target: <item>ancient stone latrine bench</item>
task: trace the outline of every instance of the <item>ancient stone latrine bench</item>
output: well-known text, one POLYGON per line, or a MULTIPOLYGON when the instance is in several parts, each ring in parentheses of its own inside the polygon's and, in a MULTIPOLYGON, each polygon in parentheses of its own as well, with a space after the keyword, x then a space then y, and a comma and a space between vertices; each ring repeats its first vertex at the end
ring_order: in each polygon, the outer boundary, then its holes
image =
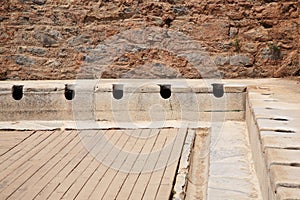
POLYGON ((218 85, 215 86, 215 95, 211 83, 181 80, 162 81, 150 80, 146 81, 132 80, 112 80, 90 81, 79 80, 77 81, 61 81, 15 82, 6 82, 1 84, 1 121, 32 120, 85 120, 126 122, 145 121, 177 120, 198 121, 211 121, 212 113, 223 113, 226 119, 237 120, 243 120, 245 112, 245 87, 225 85, 223 92, 222 82, 218 92, 218 85))
MULTIPOLYGON (((163 128, 188 129, 181 157, 178 161, 177 175, 173 183, 173 198, 180 198, 189 197, 197 187, 201 187, 201 197, 211 199, 220 198, 224 195, 242 198, 260 198, 260 194, 265 199, 280 199, 293 198, 299 194, 300 174, 299 167, 299 137, 294 135, 300 130, 286 125, 282 126, 283 121, 273 114, 277 112, 288 113, 278 110, 273 112, 266 104, 277 102, 272 97, 271 89, 253 87, 254 82, 241 81, 246 84, 237 84, 239 81, 175 80, 77 80, 75 81, 9 81, 0 83, 0 128, 18 130, 93 129, 123 129, 163 128), (255 176, 245 181, 254 184, 247 186, 245 184, 227 180, 238 180, 235 176, 227 172, 231 170, 225 166, 239 166, 239 163, 218 163, 227 158, 224 152, 234 152, 234 148, 238 148, 242 145, 247 145, 248 134, 256 173, 259 180, 259 187, 255 185, 255 176), (197 180, 196 176, 197 166, 201 167, 203 183, 188 184, 188 179, 197 180), (244 193, 237 194, 226 189, 226 181, 244 193), (220 192, 216 185, 225 188, 225 192, 220 192), (223 165, 228 171, 220 171, 223 165), (199 153, 207 156, 197 157, 199 153), (271 94, 266 95, 265 89, 271 94), (240 135, 247 136, 240 139, 240 135), (223 179, 219 178, 221 173, 223 179), (261 115, 265 115, 262 119, 261 115)), ((249 168, 247 174, 252 174, 251 161, 252 163, 250 149, 247 158, 242 157, 244 153, 239 154, 249 168)), ((243 177, 244 171, 236 170, 236 175, 243 177)), ((300 118, 297 114, 293 114, 296 119, 300 118)), ((291 126, 300 127, 293 122, 291 126)))

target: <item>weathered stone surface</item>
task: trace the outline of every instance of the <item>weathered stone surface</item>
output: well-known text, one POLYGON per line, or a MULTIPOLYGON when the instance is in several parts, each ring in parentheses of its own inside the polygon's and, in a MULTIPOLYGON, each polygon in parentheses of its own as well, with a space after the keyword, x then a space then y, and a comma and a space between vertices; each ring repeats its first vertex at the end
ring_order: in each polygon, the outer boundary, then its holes
POLYGON ((236 36, 238 33, 238 28, 232 27, 231 27, 229 31, 229 35, 231 38, 236 36))
POLYGON ((76 46, 81 45, 90 41, 90 36, 86 35, 87 34, 82 34, 82 35, 71 37, 73 38, 70 38, 68 42, 70 46, 76 46))
POLYGON ((40 5, 41 5, 45 4, 47 0, 33 0, 33 3, 40 5))
POLYGON ((162 121, 169 120, 200 121, 221 121, 225 119, 240 120, 244 119, 245 106, 244 108, 245 96, 244 87, 236 85, 225 85, 225 93, 223 97, 216 99, 212 93, 212 88, 207 86, 204 81, 196 80, 185 81, 185 85, 181 85, 179 80, 155 80, 156 84, 146 84, 146 80, 127 80, 125 79, 118 82, 114 80, 102 80, 101 82, 89 80, 66 81, 16 82, 7 82, 0 84, 0 95, 2 99, 0 105, 2 114, 0 120, 13 120, 30 119, 34 120, 38 119, 43 120, 54 119, 58 120, 85 119, 105 121, 116 121, 127 122, 132 120, 137 121, 162 121), (174 90, 168 100, 161 97, 159 84, 169 84, 174 86, 174 90), (12 87, 19 84, 23 86, 23 97, 19 100, 13 99, 12 92, 12 87), (116 99, 113 94, 113 89, 123 85, 123 95, 120 99, 116 99), (66 85, 75 92, 74 99, 68 99, 66 96, 66 85))
POLYGON ((300 150, 281 149, 266 148, 266 158, 268 167, 270 167, 272 165, 300 165, 300 150))
POLYGON ((222 129, 218 131, 213 130, 220 124, 213 124, 212 126, 210 152, 210 164, 208 188, 208 199, 261 199, 261 196, 257 178, 252 163, 251 155, 246 127, 246 124, 237 122, 226 122, 222 125, 222 129))
POLYGON ((247 55, 234 55, 236 56, 231 56, 230 59, 230 65, 239 66, 249 66, 253 65, 253 58, 251 56, 247 55))
POLYGON ((251 53, 257 52, 258 46, 258 44, 254 43, 246 43, 246 44, 242 46, 242 47, 246 52, 251 53))
POLYGON ((27 51, 29 52, 33 55, 40 56, 44 56, 47 52, 47 50, 43 48, 28 48, 27 51))
POLYGON ((276 193, 277 199, 278 200, 284 200, 295 199, 299 199, 300 195, 300 189, 296 188, 283 187, 279 187, 277 190, 277 195, 276 193))
POLYGON ((42 34, 41 37, 41 41, 44 47, 49 47, 58 45, 58 43, 57 39, 47 34, 42 34))
POLYGON ((225 93, 222 98, 216 98, 211 94, 178 93, 173 93, 170 98, 165 100, 161 97, 159 93, 124 93, 124 94, 121 100, 114 99, 112 93, 106 92, 96 93, 95 97, 96 101, 95 107, 97 111, 112 111, 116 112, 121 111, 149 111, 155 108, 162 112, 174 111, 185 115, 185 113, 193 111, 194 112, 203 112, 226 111, 244 111, 245 109, 243 102, 245 102, 245 94, 233 93, 225 93))
POLYGON ((298 167, 287 166, 279 165, 275 165, 270 167, 270 176, 273 188, 273 191, 276 192, 279 187, 286 187, 297 188, 299 189, 300 184, 299 180, 300 168, 298 167))
POLYGON ((34 60, 31 58, 27 56, 17 55, 15 58, 15 63, 19 65, 30 66, 32 64, 34 64, 34 60))
POLYGON ((262 185, 263 193, 266 199, 299 199, 299 173, 300 140, 299 133, 299 100, 300 90, 296 81, 287 81, 285 82, 278 81, 277 84, 267 84, 248 88, 250 110, 247 111, 246 118, 251 125, 250 129, 250 138, 252 142, 253 149, 252 150, 255 157, 256 168, 258 172, 258 176, 262 185))
POLYGON ((278 137, 270 136, 266 136, 262 139, 262 143, 264 147, 265 148, 269 148, 267 147, 274 148, 289 148, 291 149, 300 148, 300 137, 298 136, 286 136, 278 137))
POLYGON ((231 59, 227 56, 216 56, 214 59, 214 63, 217 65, 221 65, 222 66, 228 64, 229 64, 230 60, 231 59))
POLYGON ((263 27, 257 27, 259 28, 252 29, 244 33, 246 37, 247 37, 255 41, 257 40, 258 41, 262 42, 270 40, 272 38, 269 35, 268 30, 263 27))

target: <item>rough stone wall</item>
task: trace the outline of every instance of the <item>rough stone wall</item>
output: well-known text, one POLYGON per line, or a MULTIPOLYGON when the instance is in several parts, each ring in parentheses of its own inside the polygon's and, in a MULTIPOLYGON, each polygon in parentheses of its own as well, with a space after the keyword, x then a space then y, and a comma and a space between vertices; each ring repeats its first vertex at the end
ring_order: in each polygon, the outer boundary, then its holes
MULTIPOLYGON (((184 33, 200 43, 211 59, 216 65, 224 78, 269 77, 300 76, 300 39, 299 35, 300 31, 300 0, 155 0, 151 1, 143 0, 13 0, 0 0, 0 79, 75 79, 82 66, 86 65, 89 51, 108 38, 127 30, 155 26, 184 33)), ((127 52, 118 58, 114 58, 114 62, 107 66, 101 77, 108 78, 154 78, 158 77, 165 78, 183 77, 190 78, 200 78, 201 76, 186 59, 160 49, 139 49, 134 52, 127 52), (139 68, 148 64, 151 66, 139 68)))

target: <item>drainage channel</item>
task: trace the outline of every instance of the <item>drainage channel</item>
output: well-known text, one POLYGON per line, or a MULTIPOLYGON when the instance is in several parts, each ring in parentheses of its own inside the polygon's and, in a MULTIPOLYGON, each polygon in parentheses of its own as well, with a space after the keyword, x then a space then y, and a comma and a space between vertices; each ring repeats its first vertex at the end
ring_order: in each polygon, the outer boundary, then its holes
POLYGON ((221 125, 222 129, 220 133, 216 132, 213 127, 193 130, 189 130, 180 161, 174 186, 172 199, 207 199, 211 200, 218 199, 262 199, 259 182, 257 178, 252 157, 251 150, 248 138, 247 127, 245 122, 231 121, 227 121, 221 125))
POLYGON ((210 137, 209 128, 203 128, 199 129, 189 129, 185 143, 183 149, 176 176, 173 189, 173 193, 170 199, 207 199, 207 191, 209 168, 209 151, 210 137))

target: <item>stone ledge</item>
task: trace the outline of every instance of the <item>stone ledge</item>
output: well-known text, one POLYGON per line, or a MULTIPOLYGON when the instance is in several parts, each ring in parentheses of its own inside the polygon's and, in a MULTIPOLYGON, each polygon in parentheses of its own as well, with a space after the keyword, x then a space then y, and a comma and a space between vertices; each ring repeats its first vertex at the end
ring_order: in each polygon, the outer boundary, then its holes
MULTIPOLYGON (((0 114, 0 121, 29 120, 114 120, 113 113, 120 112, 125 120, 129 118, 124 115, 125 112, 131 112, 137 121, 150 120, 149 111, 155 111, 157 116, 162 116, 161 112, 165 112, 168 117, 161 119, 173 120, 180 119, 181 113, 202 112, 224 112, 229 119, 236 119, 241 120, 244 116, 243 112, 245 109, 245 86, 236 84, 225 84, 224 91, 225 92, 221 98, 216 98, 213 93, 213 89, 211 85, 203 80, 153 80, 149 79, 145 80, 140 79, 134 80, 117 79, 113 80, 80 80, 58 81, 5 81, 0 83, 0 114), (170 85, 171 95, 166 99, 162 98, 160 85, 170 85), (115 99, 113 92, 113 87, 118 84, 122 85, 123 89, 121 99, 115 99), (14 99, 12 89, 13 85, 21 85, 24 87, 19 91, 20 100, 14 99), (233 113, 233 117, 228 117, 233 113)), ((198 119, 199 116, 195 114, 187 120, 198 119)), ((204 114, 206 119, 212 115, 208 114, 204 114)), ((210 80, 212 83, 218 80, 210 80)))
POLYGON ((114 122, 106 121, 70 121, 66 120, 60 121, 61 120, 51 121, 46 121, 36 120, 32 121, 26 120, 28 121, 12 121, 0 122, 0 130, 23 130, 21 131, 28 130, 55 130, 59 129, 64 130, 84 130, 103 129, 107 129, 120 128, 124 129, 145 128, 165 128, 169 127, 178 128, 202 128, 207 129, 211 126, 211 122, 200 122, 171 120, 167 120, 163 122, 159 121, 154 122, 144 121, 138 121, 134 123, 130 122, 120 122, 112 121, 114 122))
POLYGON ((300 173, 299 162, 300 152, 299 121, 300 117, 299 102, 300 92, 296 86, 296 82, 277 84, 281 81, 274 81, 273 83, 263 84, 259 86, 252 87, 248 87, 248 91, 246 113, 246 118, 250 135, 250 139, 252 142, 252 151, 256 158, 255 162, 258 175, 262 189, 264 195, 264 199, 274 199, 278 200, 289 199, 299 199, 300 187, 300 173))
POLYGON ((273 190, 276 194, 278 187, 283 187, 296 188, 300 189, 300 183, 299 179, 300 169, 299 167, 286 166, 280 165, 275 165, 270 167, 270 176, 273 188, 273 190))
POLYGON ((297 188, 290 188, 284 187, 280 187, 277 189, 276 200, 291 200, 291 199, 295 200, 299 200, 300 198, 300 190, 297 188))
POLYGON ((300 166, 300 151, 298 150, 283 149, 267 148, 265 152, 267 163, 268 168, 272 167, 270 166, 273 165, 279 165, 296 166, 300 166))

